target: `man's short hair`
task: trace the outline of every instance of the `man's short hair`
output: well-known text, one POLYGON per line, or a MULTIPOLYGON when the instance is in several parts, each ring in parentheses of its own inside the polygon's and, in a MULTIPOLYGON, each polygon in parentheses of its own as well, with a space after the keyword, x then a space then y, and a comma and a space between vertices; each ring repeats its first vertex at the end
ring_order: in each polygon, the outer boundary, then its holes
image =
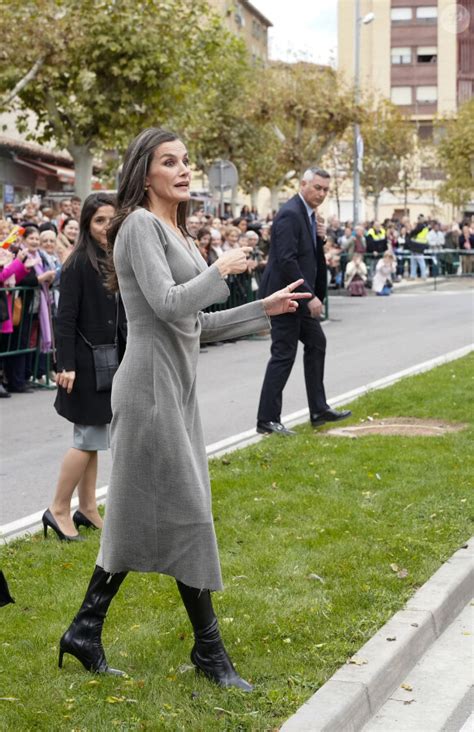
POLYGON ((76 202, 80 203, 82 202, 81 198, 77 195, 73 195, 69 200, 72 202, 70 203, 76 202))
POLYGON ((316 175, 323 178, 330 179, 330 173, 324 169, 317 167, 310 167, 303 173, 302 179, 308 182, 312 180, 316 175))

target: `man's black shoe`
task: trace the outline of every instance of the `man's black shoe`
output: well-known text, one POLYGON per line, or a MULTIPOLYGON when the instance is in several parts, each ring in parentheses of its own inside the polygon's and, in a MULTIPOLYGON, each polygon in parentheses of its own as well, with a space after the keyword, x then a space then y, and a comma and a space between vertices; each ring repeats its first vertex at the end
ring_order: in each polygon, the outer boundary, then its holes
POLYGON ((296 433, 288 429, 282 424, 279 422, 270 421, 268 422, 257 421, 257 433, 264 433, 271 434, 273 433, 282 435, 287 436, 295 435, 296 433))
POLYGON ((0 398, 8 398, 11 396, 9 392, 5 389, 4 385, 0 383, 0 398))
POLYGON ((337 411, 332 409, 328 409, 322 413, 316 414, 311 414, 311 424, 316 427, 324 424, 328 422, 336 422, 348 418, 353 413, 349 410, 345 410, 337 411))

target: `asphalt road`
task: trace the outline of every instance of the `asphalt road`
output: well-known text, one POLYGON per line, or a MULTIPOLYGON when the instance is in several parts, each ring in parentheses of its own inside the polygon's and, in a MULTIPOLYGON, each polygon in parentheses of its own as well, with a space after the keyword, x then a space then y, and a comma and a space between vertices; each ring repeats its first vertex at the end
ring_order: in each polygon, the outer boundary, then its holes
MULTIPOLYGON (((368 297, 363 299, 332 297, 330 301, 330 320, 323 325, 328 341, 325 384, 328 399, 398 371, 472 343, 473 339, 473 302, 471 282, 460 280, 444 284, 435 292, 432 285, 408 287, 387 298, 368 297)), ((0 483, 0 526, 46 508, 52 497, 61 459, 72 440, 72 425, 56 415, 53 407, 54 393, 42 390, 30 395, 15 395, 1 402, 0 442, 1 446, 0 483)), ((200 356, 198 378, 201 413, 207 445, 255 426, 257 402, 271 342, 267 340, 246 340, 211 348, 200 356)), ((284 394, 283 414, 288 414, 306 407, 301 350, 284 394)), ((110 453, 100 453, 98 486, 107 484, 110 466, 110 453)))

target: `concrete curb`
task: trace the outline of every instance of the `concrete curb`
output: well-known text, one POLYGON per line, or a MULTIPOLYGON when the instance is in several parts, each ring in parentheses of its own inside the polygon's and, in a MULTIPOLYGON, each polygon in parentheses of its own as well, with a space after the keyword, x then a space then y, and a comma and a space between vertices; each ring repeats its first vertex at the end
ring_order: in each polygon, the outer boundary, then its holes
POLYGON ((442 633, 472 597, 474 582, 474 536, 464 547, 456 552, 413 596, 402 611, 397 613, 353 656, 362 665, 348 664, 342 667, 290 718, 281 726, 281 732, 357 732, 369 721, 431 645, 442 633))

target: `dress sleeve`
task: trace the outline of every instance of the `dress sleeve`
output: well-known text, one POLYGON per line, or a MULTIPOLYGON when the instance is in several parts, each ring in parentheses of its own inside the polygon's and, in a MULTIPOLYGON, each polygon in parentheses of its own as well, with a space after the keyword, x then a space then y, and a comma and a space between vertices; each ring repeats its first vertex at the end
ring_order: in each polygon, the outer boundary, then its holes
POLYGON ((126 223, 125 244, 130 264, 140 288, 149 305, 161 320, 173 322, 218 302, 224 302, 229 296, 228 287, 214 264, 195 277, 182 284, 176 284, 169 266, 166 255, 168 243, 166 234, 159 222, 152 214, 144 210, 134 213, 126 223))
POLYGON ((198 317, 201 324, 201 342, 208 343, 253 334, 270 328, 270 321, 266 314, 261 300, 226 310, 209 313, 199 312, 198 317))
POLYGON ((8 265, 4 267, 0 274, 0 283, 2 283, 11 276, 15 275, 17 285, 20 281, 25 278, 28 273, 28 270, 20 260, 15 259, 8 265))

